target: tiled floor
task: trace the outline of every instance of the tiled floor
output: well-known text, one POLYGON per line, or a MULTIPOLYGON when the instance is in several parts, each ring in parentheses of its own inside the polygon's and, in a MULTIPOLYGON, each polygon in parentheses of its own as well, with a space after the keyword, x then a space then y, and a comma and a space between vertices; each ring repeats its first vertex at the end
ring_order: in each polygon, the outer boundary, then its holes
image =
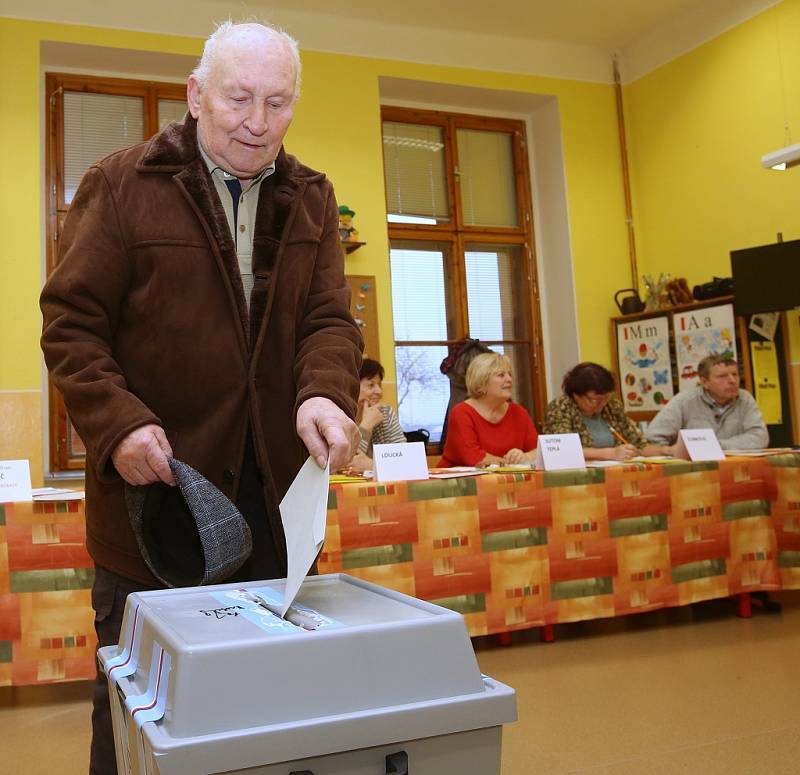
MULTIPOLYGON (((488 638, 475 643, 481 668, 486 673, 517 688, 519 721, 504 730, 502 775, 565 774, 612 775, 797 775, 800 771, 800 592, 773 595, 785 606, 782 614, 766 614, 756 609, 751 620, 736 619, 731 603, 720 601, 651 614, 557 627, 557 643, 539 643, 537 632, 517 633, 512 647, 498 647, 488 638)), ((0 691, 0 771, 5 775, 82 775, 86 774, 89 716, 88 685, 73 685, 0 691)))

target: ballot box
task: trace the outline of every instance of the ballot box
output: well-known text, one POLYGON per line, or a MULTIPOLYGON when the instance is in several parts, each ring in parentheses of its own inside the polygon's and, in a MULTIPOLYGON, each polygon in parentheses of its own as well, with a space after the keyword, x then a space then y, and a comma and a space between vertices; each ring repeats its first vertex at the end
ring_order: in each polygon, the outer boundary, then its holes
POLYGON ((481 674, 461 614, 343 574, 308 577, 284 620, 273 612, 283 599, 283 580, 133 593, 127 599, 120 645, 101 648, 97 656, 108 678, 119 773, 125 775, 202 775, 245 772, 249 775, 375 775, 409 773, 416 775, 492 775, 500 772, 501 725, 517 719, 514 689, 481 674))

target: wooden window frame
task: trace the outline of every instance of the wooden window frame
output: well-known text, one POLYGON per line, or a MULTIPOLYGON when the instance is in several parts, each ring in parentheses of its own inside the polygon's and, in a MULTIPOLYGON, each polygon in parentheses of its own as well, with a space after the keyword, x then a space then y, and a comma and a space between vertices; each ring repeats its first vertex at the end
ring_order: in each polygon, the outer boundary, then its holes
MULTIPOLYGON (((531 387, 535 424, 541 428, 546 407, 546 378, 532 212, 532 200, 525 123, 520 120, 390 106, 382 106, 381 121, 436 126, 442 128, 445 147, 446 187, 449 207, 449 222, 427 225, 418 225, 387 222, 389 241, 406 241, 450 243, 452 248, 446 260, 445 275, 453 278, 455 285, 454 331, 447 341, 421 341, 395 340, 394 346, 440 346, 454 343, 468 335, 468 317, 466 275, 464 256, 467 243, 520 245, 522 258, 525 262, 527 305, 527 326, 529 334, 528 339, 480 340, 486 344, 524 344, 528 346, 531 387), (465 225, 462 218, 460 186, 456 184, 458 165, 457 128, 505 132, 511 134, 518 214, 517 227, 490 227, 465 225)), ((441 451, 438 445, 430 444, 429 454, 441 451)))
MULTIPOLYGON (((64 199, 64 120, 63 97, 65 92, 79 92, 138 97, 143 100, 144 138, 148 139, 158 132, 158 103, 159 99, 186 100, 186 88, 184 84, 59 73, 45 73, 46 144, 45 155, 46 246, 46 272, 48 277, 58 263, 63 223, 69 208, 64 199)), ((71 455, 68 442, 69 417, 61 395, 48 377, 49 451, 49 471, 54 472, 76 472, 85 470, 85 455, 71 455)))

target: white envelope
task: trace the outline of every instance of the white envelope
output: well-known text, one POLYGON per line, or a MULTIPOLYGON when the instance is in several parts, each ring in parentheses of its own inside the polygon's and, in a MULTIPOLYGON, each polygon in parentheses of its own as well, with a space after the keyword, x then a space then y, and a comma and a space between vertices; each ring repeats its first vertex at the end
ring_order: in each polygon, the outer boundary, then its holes
POLYGON ((320 469, 313 457, 309 457, 294 480, 279 506, 287 546, 288 566, 284 598, 279 614, 283 617, 295 598, 322 546, 325 538, 330 467, 329 459, 324 470, 320 469))

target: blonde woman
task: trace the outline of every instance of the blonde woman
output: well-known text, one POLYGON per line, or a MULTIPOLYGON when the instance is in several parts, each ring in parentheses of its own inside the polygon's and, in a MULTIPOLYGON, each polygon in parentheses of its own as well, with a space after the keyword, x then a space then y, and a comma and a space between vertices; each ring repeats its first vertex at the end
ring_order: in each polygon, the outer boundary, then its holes
POLYGON ((470 362, 466 375, 467 399, 453 407, 448 418, 448 430, 443 456, 439 463, 440 467, 465 466, 485 466, 493 464, 516 464, 535 461, 538 434, 529 414, 522 406, 512 401, 513 377, 510 360, 507 356, 494 353, 483 353, 470 362))

